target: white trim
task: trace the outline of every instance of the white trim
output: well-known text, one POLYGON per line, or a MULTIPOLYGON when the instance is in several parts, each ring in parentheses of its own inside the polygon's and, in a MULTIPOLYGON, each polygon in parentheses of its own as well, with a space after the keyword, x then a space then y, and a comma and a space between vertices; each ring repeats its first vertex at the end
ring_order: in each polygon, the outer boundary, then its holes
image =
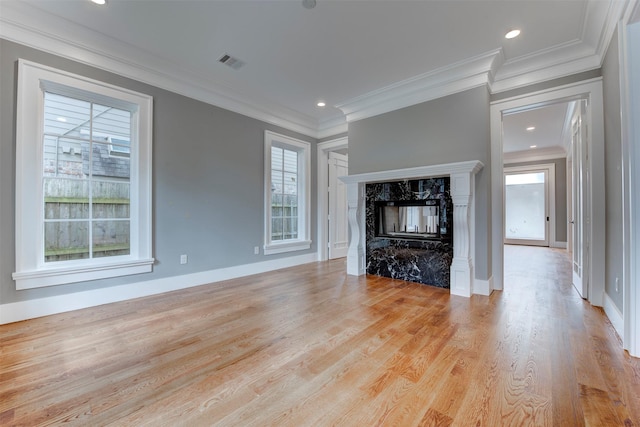
MULTIPOLYGON (((492 206, 503 207, 503 155, 502 122, 503 114, 518 111, 523 111, 532 106, 540 106, 561 100, 588 99, 587 123, 590 130, 589 158, 591 162, 591 195, 604 194, 604 137, 602 79, 597 78, 581 82, 575 83, 515 97, 492 103, 490 107, 491 153, 492 172, 491 170, 492 206)), ((602 306, 604 295, 604 250, 605 242, 604 227, 599 227, 605 220, 605 206, 601 203, 592 203, 589 215, 591 219, 589 230, 591 246, 589 265, 589 301, 596 306, 602 306)), ((503 289, 503 275, 504 251, 502 242, 504 237, 502 208, 494 209, 492 215, 492 270, 496 289, 503 289)), ((597 200, 597 196, 590 199, 597 200)))
POLYGON ((562 147, 549 147, 540 149, 504 153, 503 158, 505 164, 523 162, 544 161, 549 160, 562 159, 567 157, 567 152, 562 147))
POLYGON ((623 227, 623 323, 624 327, 623 346, 633 356, 640 357, 640 269, 638 265, 640 261, 640 246, 639 242, 640 230, 640 186, 638 182, 640 171, 640 129, 631 117, 636 117, 640 111, 640 85, 632 86, 631 81, 629 54, 632 50, 637 51, 637 40, 634 46, 629 46, 628 27, 633 22, 634 27, 640 25, 640 1, 632 0, 628 4, 622 19, 618 24, 621 116, 622 165, 623 227))
POLYGON ((311 205, 311 143, 266 130, 264 134, 264 181, 265 185, 264 192, 264 205, 265 209, 264 216, 264 255, 269 255, 309 249, 312 243, 310 239, 311 205), (271 189, 272 185, 271 176, 271 151, 273 146, 278 146, 297 152, 298 170, 298 238, 272 242, 271 237, 271 189))
POLYGON ((328 158, 330 152, 346 148, 348 148, 348 137, 343 137, 317 144, 317 228, 318 250, 318 260, 323 261, 328 259, 328 244, 329 240, 328 233, 327 217, 328 213, 328 158))
POLYGON ((624 325, 623 316, 609 295, 605 293, 604 300, 603 308, 606 315, 610 321, 619 337, 624 337, 624 325))
POLYGON ((488 296, 493 292, 493 275, 487 280, 483 280, 474 278, 473 289, 473 294, 488 296))
POLYGON ((259 120, 313 137, 318 137, 318 122, 313 118, 281 106, 255 95, 229 89, 227 84, 217 79, 211 73, 201 74, 160 57, 85 27, 63 19, 23 2, 0 2, 0 37, 18 43, 87 65, 104 70, 167 90, 259 120))
POLYGON ((305 250, 310 249, 312 241, 310 240, 296 240, 294 241, 288 241, 281 243, 277 243, 265 244, 263 248, 264 252, 264 255, 271 255, 289 252, 305 250))
POLYGON ((0 305, 0 324, 9 323, 76 310, 168 292, 247 276, 295 266, 316 261, 317 254, 312 253, 297 256, 194 273, 185 275, 168 277, 98 289, 76 292, 70 298, 69 294, 4 304, 0 305))
POLYGON ((451 175, 458 173, 468 173, 475 174, 484 167, 483 163, 479 161, 467 161, 463 162, 459 162, 435 165, 383 171, 357 174, 347 176, 340 179, 347 184, 358 183, 366 183, 383 182, 396 180, 442 176, 451 175))
POLYGON ((366 236, 365 187, 367 183, 383 182, 407 179, 415 179, 444 176, 450 176, 450 188, 453 205, 453 258, 450 268, 450 294, 471 297, 473 290, 475 247, 475 174, 485 166, 481 161, 471 161, 357 174, 339 178, 347 184, 348 214, 350 232, 349 247, 347 257, 347 275, 363 275, 366 271, 365 260, 366 236))
POLYGON ((340 109, 345 113, 348 122, 354 121, 424 102, 485 85, 489 82, 489 76, 493 75, 498 65, 502 63, 503 56, 502 49, 497 49, 492 51, 393 84, 359 96, 336 105, 340 109))
POLYGON ((348 133, 348 124, 346 121, 346 117, 340 115, 340 117, 327 121, 322 122, 320 123, 316 137, 318 139, 323 139, 329 137, 334 137, 340 134, 348 133))
POLYGON ((76 266, 69 268, 51 268, 32 271, 18 272, 14 273, 12 277, 16 282, 16 290, 22 290, 57 285, 65 283, 74 283, 113 277, 138 274, 151 272, 154 264, 154 258, 129 261, 114 262, 106 258, 104 259, 100 258, 97 262, 84 266, 76 266))
POLYGON ((78 282, 94 278, 114 277, 151 271, 153 263, 152 252, 152 146, 153 100, 151 96, 36 63, 19 59, 18 64, 18 88, 16 122, 16 214, 15 241, 16 253, 14 279, 18 290, 78 282), (121 256, 45 263, 43 227, 44 222, 42 180, 43 176, 42 141, 44 105, 44 86, 61 88, 71 95, 75 92, 110 98, 132 108, 131 138, 138 143, 131 146, 130 197, 131 202, 130 223, 130 254, 121 256))
POLYGON ((553 248, 562 249, 567 249, 568 247, 568 242, 556 241, 554 242, 550 242, 550 243, 549 247, 553 248))
MULTIPOLYGON (((0 37, 168 90, 253 118, 317 138, 322 138, 342 132, 345 127, 345 117, 320 121, 248 92, 229 88, 227 84, 211 74, 190 70, 152 54, 46 12, 23 2, 0 2, 0 37)), ((581 38, 505 62, 502 47, 348 100, 335 106, 345 112, 347 121, 357 120, 488 84, 493 94, 598 68, 625 2, 610 0, 606 2, 588 1, 581 38)))

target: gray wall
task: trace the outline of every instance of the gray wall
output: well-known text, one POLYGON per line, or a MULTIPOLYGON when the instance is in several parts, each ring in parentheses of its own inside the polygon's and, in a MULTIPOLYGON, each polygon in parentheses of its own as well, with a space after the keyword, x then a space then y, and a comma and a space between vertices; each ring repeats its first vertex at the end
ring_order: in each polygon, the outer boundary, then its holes
POLYGON ((530 166, 534 165, 551 163, 555 165, 555 198, 556 220, 555 226, 556 236, 556 241, 561 242, 567 242, 567 227, 568 223, 567 206, 567 183, 566 158, 529 162, 511 163, 505 164, 504 167, 530 166))
POLYGON ((605 276, 605 291, 621 312, 623 311, 623 291, 622 287, 623 269, 623 232, 622 169, 621 165, 622 159, 620 104, 619 54, 618 35, 615 31, 604 59, 602 70, 603 78, 605 149, 605 181, 606 231, 605 276), (618 291, 614 290, 616 277, 620 279, 618 291))
POLYGON ((489 100, 489 94, 486 86, 470 90, 351 123, 349 125, 349 174, 353 174, 474 160, 480 160, 485 166, 476 177, 476 209, 475 213, 476 229, 475 277, 486 281, 491 275, 491 214, 489 100))
POLYGON ((0 303, 7 303, 186 274, 315 252, 316 208, 316 140, 284 129, 151 86, 0 39, 0 201, 0 303), (154 97, 153 156, 153 252, 157 261, 153 273, 22 291, 16 291, 11 275, 15 268, 14 229, 15 219, 15 111, 18 57, 148 94, 154 97), (309 251, 267 256, 253 254, 253 246, 263 246, 264 129, 312 142, 312 170, 311 237, 314 243, 309 251), (185 265, 179 265, 179 254, 188 254, 189 262, 185 265))

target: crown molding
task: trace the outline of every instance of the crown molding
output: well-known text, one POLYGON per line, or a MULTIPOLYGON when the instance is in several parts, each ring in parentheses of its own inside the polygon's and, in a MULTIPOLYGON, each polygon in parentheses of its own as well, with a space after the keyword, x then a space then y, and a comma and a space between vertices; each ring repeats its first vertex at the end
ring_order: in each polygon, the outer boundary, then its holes
POLYGON ((628 5, 629 1, 636 0, 610 0, 606 1, 590 0, 586 4, 580 38, 575 40, 505 62, 498 72, 495 79, 491 84, 492 94, 519 88, 546 81, 600 68, 616 26, 628 5))
POLYGON ((505 153, 503 155, 503 163, 508 164, 524 162, 528 162, 566 158, 567 154, 563 147, 548 147, 539 149, 505 153))
POLYGON ((348 124, 344 116, 340 116, 329 120, 322 121, 318 127, 317 138, 320 139, 348 132, 348 124))
POLYGON ((321 122, 258 96, 254 91, 233 89, 223 81, 210 75, 200 75, 176 63, 168 61, 85 27, 51 15, 33 6, 18 2, 0 2, 0 37, 49 53, 167 90, 314 138, 324 138, 347 131, 349 122, 385 113, 485 85, 494 94, 602 67, 602 62, 615 28, 622 15, 637 0, 590 0, 585 7, 582 32, 579 39, 525 56, 506 61, 501 47, 477 56, 370 92, 335 105, 345 115, 321 122))
POLYGON ((618 23, 623 16, 626 10, 635 0, 610 0, 606 2, 588 1, 587 16, 584 24, 583 39, 594 47, 596 55, 600 58, 600 65, 602 65, 607 50, 618 23))
POLYGON ((478 56, 423 74, 395 83, 336 105, 345 114, 347 122, 363 119, 463 91, 487 84, 489 77, 495 74, 503 59, 502 49, 497 49, 478 56))
POLYGON ((164 60, 156 56, 110 37, 42 11, 28 4, 19 2, 5 3, 0 2, 0 37, 33 48, 179 94, 259 120, 316 138, 318 134, 318 124, 316 120, 263 99, 256 99, 255 95, 232 90, 221 81, 199 75, 175 63, 164 60))

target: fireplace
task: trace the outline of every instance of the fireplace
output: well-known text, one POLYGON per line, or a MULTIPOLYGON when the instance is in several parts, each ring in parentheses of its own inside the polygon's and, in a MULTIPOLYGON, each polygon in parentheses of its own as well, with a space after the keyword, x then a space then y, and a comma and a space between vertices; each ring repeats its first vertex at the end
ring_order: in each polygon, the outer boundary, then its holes
POLYGON ((450 195, 450 177, 440 177, 366 184, 365 209, 366 223, 366 269, 367 273, 444 288, 450 288, 450 268, 453 257, 453 249, 451 244, 453 207, 450 195))
MULTIPOLYGON (((340 178, 347 186, 350 239, 347 260, 347 273, 351 275, 362 275, 371 271, 372 266, 367 257, 373 250, 384 251, 386 247, 421 249, 425 248, 430 251, 445 249, 449 251, 451 259, 447 266, 439 266, 448 270, 450 293, 469 297, 474 292, 473 285, 474 279, 473 266, 475 226, 474 207, 475 175, 484 165, 479 161, 463 162, 350 175, 340 178), (376 206, 367 195, 376 186, 380 187, 395 181, 402 182, 432 180, 446 177, 450 183, 449 200, 449 208, 443 209, 441 203, 436 211, 430 210, 413 211, 428 216, 437 217, 436 221, 439 226, 439 233, 421 233, 421 225, 416 218, 411 236, 388 235, 393 231, 393 222, 396 210, 384 211, 389 204, 379 204, 377 208, 383 208, 384 213, 376 212, 376 206), (380 230, 379 225, 380 217, 386 214, 393 218, 380 230), (442 227, 444 217, 447 227, 442 227), (380 231, 387 235, 380 235, 380 231)), ((409 200, 425 200, 423 207, 432 206, 426 203, 427 199, 431 198, 433 187, 415 189, 410 187, 403 190, 415 195, 426 195, 428 189, 429 197, 410 197, 409 200)), ((406 214, 397 210, 396 234, 404 232, 404 227, 400 227, 400 218, 406 214)), ((394 196, 390 187, 388 200, 379 199, 375 201, 396 202, 405 199, 394 196)), ((402 256, 412 257, 411 252, 399 251, 402 256)), ((407 233, 412 232, 407 226, 407 233)))
POLYGON ((425 240, 435 239, 439 241, 442 237, 439 210, 439 202, 435 200, 429 200, 425 201, 393 201, 375 202, 375 207, 374 211, 376 220, 376 237, 403 238, 407 238, 425 240))

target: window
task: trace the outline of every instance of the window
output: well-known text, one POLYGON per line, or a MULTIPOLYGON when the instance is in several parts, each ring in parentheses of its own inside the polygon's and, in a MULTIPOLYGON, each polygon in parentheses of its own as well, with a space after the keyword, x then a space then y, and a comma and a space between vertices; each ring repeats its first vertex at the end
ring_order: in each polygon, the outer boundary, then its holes
POLYGON ((151 131, 152 97, 30 62, 19 60, 16 174, 16 270, 13 276, 18 290, 147 272, 152 270, 151 244, 151 131))
POLYGON ((310 181, 309 177, 310 165, 310 143, 265 131, 265 208, 266 216, 264 253, 268 255, 291 251, 309 249, 311 244, 309 237, 310 221, 310 181))

